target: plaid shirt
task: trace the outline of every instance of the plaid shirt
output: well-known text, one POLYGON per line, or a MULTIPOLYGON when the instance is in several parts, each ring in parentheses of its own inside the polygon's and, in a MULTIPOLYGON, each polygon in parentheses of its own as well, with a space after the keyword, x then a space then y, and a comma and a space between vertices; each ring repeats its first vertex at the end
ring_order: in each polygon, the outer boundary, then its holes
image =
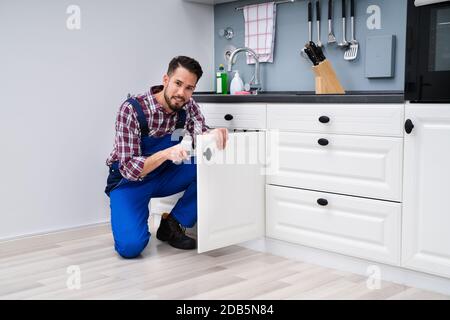
MULTIPOLYGON (((140 175, 143 169, 146 157, 142 155, 140 145, 140 129, 136 111, 130 103, 124 102, 121 106, 117 115, 115 126, 116 130, 114 148, 106 162, 109 167, 114 161, 119 161, 119 168, 122 176, 129 180, 133 181, 140 180, 140 175)), ((141 104, 144 113, 149 127, 149 136, 157 137, 161 137, 174 131, 178 116, 177 112, 169 113, 164 110, 162 105, 158 103, 154 95, 163 89, 163 86, 155 86, 150 88, 148 93, 136 97, 141 104)), ((209 130, 205 123, 205 119, 201 112, 198 104, 191 98, 183 107, 186 112, 186 120, 185 129, 194 137, 209 130)))

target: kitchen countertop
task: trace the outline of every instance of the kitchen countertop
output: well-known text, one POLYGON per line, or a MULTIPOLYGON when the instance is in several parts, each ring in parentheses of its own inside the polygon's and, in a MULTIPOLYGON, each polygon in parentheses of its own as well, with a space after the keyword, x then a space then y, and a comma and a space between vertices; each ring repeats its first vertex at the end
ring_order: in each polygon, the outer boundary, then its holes
POLYGON ((301 91, 303 92, 287 91, 268 91, 266 92, 261 92, 256 95, 227 95, 217 94, 213 92, 198 92, 194 93, 193 97, 196 102, 203 103, 239 103, 252 102, 275 103, 404 103, 404 94, 400 91, 372 91, 368 92, 358 91, 347 92, 345 95, 333 94, 317 95, 313 92, 301 91))

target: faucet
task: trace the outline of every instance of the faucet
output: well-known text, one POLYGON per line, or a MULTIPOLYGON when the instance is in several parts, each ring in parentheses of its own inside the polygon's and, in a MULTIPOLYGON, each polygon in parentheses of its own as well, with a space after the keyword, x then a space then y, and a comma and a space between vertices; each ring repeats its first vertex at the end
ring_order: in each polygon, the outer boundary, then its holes
POLYGON ((242 47, 234 50, 231 54, 229 59, 228 68, 228 72, 232 72, 232 67, 234 63, 235 57, 238 53, 243 52, 247 52, 251 54, 255 60, 256 61, 255 66, 255 72, 249 83, 250 87, 250 91, 254 90, 253 91, 252 94, 257 94, 259 90, 260 92, 262 88, 262 87, 260 79, 260 75, 259 58, 255 51, 250 48, 246 47, 242 47))

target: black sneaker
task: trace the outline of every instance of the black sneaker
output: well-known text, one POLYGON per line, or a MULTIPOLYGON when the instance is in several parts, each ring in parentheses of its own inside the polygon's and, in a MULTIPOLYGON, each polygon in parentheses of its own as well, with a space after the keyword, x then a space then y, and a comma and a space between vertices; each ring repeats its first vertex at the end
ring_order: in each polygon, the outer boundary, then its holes
POLYGON ((169 244, 174 247, 180 249, 188 250, 196 248, 196 240, 185 235, 185 228, 181 227, 177 220, 170 214, 168 215, 164 215, 161 219, 160 225, 157 231, 156 238, 162 241, 168 241, 169 244))

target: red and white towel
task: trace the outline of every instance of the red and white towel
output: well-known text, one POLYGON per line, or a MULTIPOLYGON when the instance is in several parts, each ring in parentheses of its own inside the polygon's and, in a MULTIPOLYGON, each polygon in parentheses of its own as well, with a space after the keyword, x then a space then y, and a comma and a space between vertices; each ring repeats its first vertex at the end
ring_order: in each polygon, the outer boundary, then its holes
MULTIPOLYGON (((275 35, 276 6, 274 2, 268 2, 270 3, 265 3, 253 5, 246 5, 243 9, 245 24, 245 46, 254 50, 259 56, 259 62, 273 62, 273 58, 275 35)), ((255 61, 251 55, 247 54, 247 63, 252 65, 255 61)))

